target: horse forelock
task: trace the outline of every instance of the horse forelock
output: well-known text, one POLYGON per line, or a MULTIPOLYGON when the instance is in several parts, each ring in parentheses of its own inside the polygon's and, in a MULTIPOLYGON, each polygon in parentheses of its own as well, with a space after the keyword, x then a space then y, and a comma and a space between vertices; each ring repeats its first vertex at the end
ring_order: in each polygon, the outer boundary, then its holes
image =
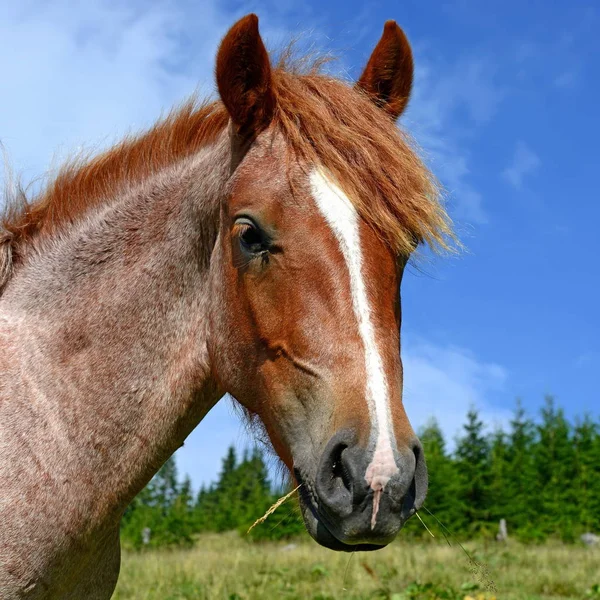
POLYGON ((312 72, 298 75, 285 69, 275 70, 273 77, 277 103, 275 126, 283 135, 289 146, 309 164, 326 170, 341 187, 362 218, 400 255, 407 256, 423 241, 435 250, 452 250, 456 244, 451 221, 442 204, 440 187, 429 170, 420 158, 410 137, 393 123, 388 114, 375 105, 365 93, 339 79, 312 72))

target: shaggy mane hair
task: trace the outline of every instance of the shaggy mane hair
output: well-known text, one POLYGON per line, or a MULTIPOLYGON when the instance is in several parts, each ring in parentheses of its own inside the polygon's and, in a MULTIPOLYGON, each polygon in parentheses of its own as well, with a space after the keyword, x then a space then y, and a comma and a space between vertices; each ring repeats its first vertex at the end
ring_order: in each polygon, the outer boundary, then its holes
MULTIPOLYGON (((316 67, 302 73, 281 64, 271 72, 276 104, 272 130, 283 134, 292 153, 311 164, 320 165, 330 172, 354 204, 360 214, 399 255, 409 255, 418 243, 423 242, 438 250, 449 250, 455 241, 450 220, 440 200, 439 186, 415 151, 408 136, 391 123, 389 116, 360 91, 337 78, 320 73, 316 67)), ((50 236, 60 228, 66 228, 83 214, 160 170, 194 153, 217 138, 228 127, 229 117, 221 101, 199 104, 192 99, 142 134, 127 138, 91 159, 77 159, 67 162, 37 196, 29 199, 21 192, 8 199, 0 224, 0 291, 36 237, 50 236)))

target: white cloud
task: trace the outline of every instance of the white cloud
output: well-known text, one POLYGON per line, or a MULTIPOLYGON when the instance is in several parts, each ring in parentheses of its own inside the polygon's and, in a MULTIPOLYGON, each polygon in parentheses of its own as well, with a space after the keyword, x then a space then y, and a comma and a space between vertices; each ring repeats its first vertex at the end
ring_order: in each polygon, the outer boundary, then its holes
POLYGON ((0 136, 14 166, 28 179, 48 169, 65 155, 83 146, 93 148, 104 145, 130 129, 147 125, 166 107, 193 90, 195 83, 183 74, 172 74, 165 67, 164 62, 178 52, 179 16, 152 4, 143 11, 97 0, 81 4, 55 1, 24 6, 15 4, 5 11, 0 26, 0 136))
POLYGON ((428 57, 428 52, 417 49, 416 56, 415 88, 407 114, 403 121, 424 150, 429 163, 448 191, 454 215, 459 219, 476 224, 486 223, 488 218, 483 205, 483 198, 471 181, 471 158, 468 145, 485 123, 489 122, 496 112, 504 94, 495 82, 495 69, 482 57, 461 59, 453 64, 447 64, 442 61, 435 61, 428 57))
POLYGON ((490 398, 503 391, 508 375, 503 367, 495 363, 482 362, 468 350, 452 346, 441 346, 421 339, 405 342, 403 353, 404 375, 404 405, 410 420, 416 430, 425 425, 431 417, 435 417, 444 433, 450 449, 456 435, 460 432, 467 412, 473 406, 478 410, 483 421, 490 429, 496 426, 506 426, 511 417, 511 410, 494 404, 490 398))
POLYGON ((553 83, 556 87, 561 88, 572 88, 576 84, 578 80, 579 74, 576 70, 570 69, 563 72, 556 76, 553 83))
MULTIPOLYGON (((0 31, 0 141, 5 147, 10 163, 26 182, 59 165, 65 157, 82 148, 96 150, 114 142, 127 132, 141 130, 197 90, 202 97, 214 92, 213 74, 216 49, 227 28, 245 12, 226 10, 218 0, 205 0, 196 7, 163 0, 145 2, 115 3, 108 0, 89 0, 83 3, 74 3, 67 0, 50 0, 18 3, 3 2, 0 31)), ((275 17, 261 20, 261 31, 266 39, 276 43, 290 36, 275 17)))
POLYGON ((600 364, 600 352, 589 351, 591 352, 585 352, 576 357, 574 361, 574 366, 578 368, 586 368, 595 366, 596 364, 600 364))
POLYGON ((514 187, 518 190, 522 189, 524 178, 536 171, 541 166, 541 161, 537 154, 523 141, 518 141, 516 146, 511 164, 503 171, 503 177, 514 187))

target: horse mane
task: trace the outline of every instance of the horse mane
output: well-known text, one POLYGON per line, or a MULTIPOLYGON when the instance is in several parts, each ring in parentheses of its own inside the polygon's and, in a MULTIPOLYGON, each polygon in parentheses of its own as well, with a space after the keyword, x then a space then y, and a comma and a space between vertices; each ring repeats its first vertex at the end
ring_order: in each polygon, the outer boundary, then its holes
POLYGON ((333 180, 342 188, 361 216, 398 254, 408 257, 419 243, 426 243, 435 251, 449 251, 460 245, 453 232, 452 222, 443 205, 441 190, 434 176, 421 159, 410 136, 392 123, 389 114, 377 106, 365 92, 339 79, 314 72, 299 74, 278 68, 273 74, 276 102, 275 122, 290 147, 309 164, 320 166, 333 175, 333 180))
MULTIPOLYGON (((314 66, 301 72, 293 66, 281 64, 272 71, 276 108, 272 130, 282 133, 294 155, 326 169, 342 187, 363 218, 400 254, 409 255, 419 242, 425 242, 434 249, 450 249, 454 240, 451 222, 441 202, 437 183, 414 149, 409 137, 397 127, 391 126, 390 117, 360 91, 337 78, 323 74, 314 66)), ((0 292, 28 246, 35 238, 50 235, 59 228, 66 227, 95 206, 148 177, 153 173, 193 154, 216 139, 227 127, 230 118, 220 101, 198 103, 193 98, 141 135, 130 136, 96 156, 71 159, 57 173, 31 201, 20 188, 8 199, 0 223, 0 292)))

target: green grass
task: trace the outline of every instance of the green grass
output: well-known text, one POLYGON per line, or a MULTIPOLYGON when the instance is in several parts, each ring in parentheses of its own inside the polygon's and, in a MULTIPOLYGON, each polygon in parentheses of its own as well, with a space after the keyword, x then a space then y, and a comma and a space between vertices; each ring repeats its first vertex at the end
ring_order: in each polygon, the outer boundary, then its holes
POLYGON ((302 540, 291 547, 284 543, 252 544, 233 533, 217 535, 202 535, 193 549, 172 551, 124 552, 121 573, 114 600, 172 600, 195 599, 226 600, 275 599, 322 600, 353 599, 428 600, 437 599, 462 600, 468 597, 478 600, 497 598, 514 600, 571 598, 600 600, 600 549, 564 545, 556 543, 536 546, 472 543, 466 546, 483 569, 474 567, 458 547, 448 547, 442 539, 420 542, 401 541, 374 553, 345 554, 328 551, 309 540, 302 540))

